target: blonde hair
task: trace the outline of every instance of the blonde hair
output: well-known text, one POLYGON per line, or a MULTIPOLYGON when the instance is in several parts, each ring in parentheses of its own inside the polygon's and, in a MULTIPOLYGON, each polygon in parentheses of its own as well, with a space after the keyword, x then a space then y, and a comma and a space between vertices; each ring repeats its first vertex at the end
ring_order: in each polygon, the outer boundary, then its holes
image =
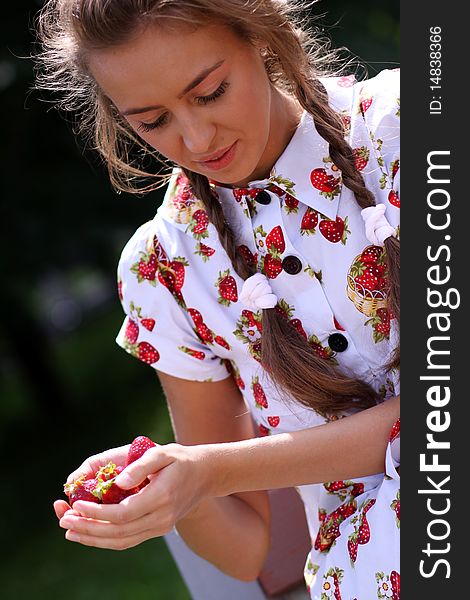
MULTIPOLYGON (((136 193, 146 192, 161 186, 167 179, 159 173, 148 173, 141 165, 147 156, 158 158, 152 148, 140 139, 99 88, 87 69, 87 54, 95 50, 125 43, 151 24, 167 27, 190 26, 195 28, 213 22, 225 24, 250 44, 260 39, 268 43, 262 57, 271 83, 292 95, 313 118, 318 132, 328 142, 331 159, 341 172, 343 184, 352 191, 361 209, 375 205, 374 195, 366 187, 361 173, 357 170, 353 150, 346 141, 343 120, 329 105, 327 93, 319 78, 341 72, 345 67, 324 36, 310 34, 302 21, 300 7, 309 8, 312 3, 272 0, 49 0, 39 14, 37 27, 42 50, 36 57, 38 68, 37 87, 59 92, 58 107, 79 114, 78 133, 94 140, 94 146, 106 162, 112 184, 118 190, 136 193), (143 156, 130 158, 136 147, 143 156), (151 184, 140 184, 151 179, 151 184)), ((343 374, 330 361, 317 355, 304 337, 290 324, 280 310, 263 310, 261 362, 274 383, 281 389, 290 393, 299 403, 325 414, 371 406, 378 401, 377 393, 365 382, 343 374)), ((234 234, 224 217, 221 206, 205 176, 183 169, 194 194, 202 201, 237 274, 244 279, 256 272, 256 266, 250 264, 238 250, 234 234)), ((399 321, 399 243, 396 238, 388 238, 385 242, 389 281, 388 308, 399 321)), ((399 347, 385 369, 397 368, 399 364, 399 347)))

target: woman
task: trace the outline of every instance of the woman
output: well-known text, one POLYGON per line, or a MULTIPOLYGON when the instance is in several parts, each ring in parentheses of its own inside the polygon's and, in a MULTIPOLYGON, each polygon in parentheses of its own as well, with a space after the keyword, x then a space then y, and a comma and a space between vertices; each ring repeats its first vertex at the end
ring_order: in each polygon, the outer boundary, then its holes
MULTIPOLYGON (((295 28, 290 4, 279 0, 126 0, 50 0, 43 9, 40 30, 43 43, 41 86, 65 92, 64 106, 82 109, 84 130, 91 128, 116 188, 136 192, 140 176, 149 176, 128 156, 131 143, 159 154, 175 167, 163 204, 153 221, 142 225, 125 247, 119 265, 119 292, 127 316, 117 340, 127 351, 156 368, 169 405, 177 443, 151 449, 116 480, 120 486, 131 488, 150 474, 151 484, 117 505, 55 502, 55 510, 68 539, 96 547, 123 549, 168 532, 174 525, 191 548, 230 575, 247 581, 257 577, 268 553, 270 517, 266 488, 296 486, 305 504, 313 549, 306 561, 305 576, 312 598, 399 598, 398 535, 400 503, 396 452, 398 443, 398 391, 399 243, 398 72, 387 70, 367 82, 357 83, 352 76, 326 76, 331 55, 321 53, 321 44, 295 28)), ((90 458, 68 478, 91 473, 106 459, 124 465, 128 445, 90 458)))

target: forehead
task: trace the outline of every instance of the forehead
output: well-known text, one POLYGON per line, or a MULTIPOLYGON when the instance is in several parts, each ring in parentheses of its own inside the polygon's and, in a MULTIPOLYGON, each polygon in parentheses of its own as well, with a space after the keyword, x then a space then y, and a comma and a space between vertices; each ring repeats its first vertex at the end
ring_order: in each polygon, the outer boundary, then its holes
POLYGON ((166 28, 153 25, 148 27, 132 40, 119 46, 93 51, 88 58, 88 65, 93 76, 102 90, 120 110, 136 102, 157 101, 163 105, 165 98, 175 98, 197 74, 220 60, 236 58, 237 52, 247 44, 229 28, 218 23, 196 28, 185 26, 166 28))

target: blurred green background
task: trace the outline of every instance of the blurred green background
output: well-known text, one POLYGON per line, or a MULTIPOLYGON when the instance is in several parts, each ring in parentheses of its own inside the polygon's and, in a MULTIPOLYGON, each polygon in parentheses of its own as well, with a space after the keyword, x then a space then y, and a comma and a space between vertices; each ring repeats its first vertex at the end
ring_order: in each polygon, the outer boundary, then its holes
MULTIPOLYGON (((162 195, 155 193, 140 198, 112 193, 105 171, 94 156, 75 141, 69 125, 31 89, 33 78, 32 62, 26 58, 32 51, 32 22, 42 0, 10 2, 2 11, 0 61, 1 143, 1 206, 0 435, 2 463, 2 492, 0 496, 0 530, 2 534, 0 573, 3 598, 35 599, 104 600, 186 600, 190 598, 162 538, 153 540, 125 552, 91 549, 65 541, 52 510, 52 500, 62 496, 62 484, 69 473, 90 454, 131 441, 136 435, 145 434, 164 444, 172 440, 171 429, 158 382, 151 368, 131 358, 113 342, 123 317, 116 291, 115 273, 120 251, 136 227, 154 216, 162 195)), ((367 65, 370 77, 383 68, 394 68, 399 62, 399 0, 361 0, 357 2, 325 0, 316 4, 313 12, 324 15, 319 23, 338 46, 346 46, 367 65)))

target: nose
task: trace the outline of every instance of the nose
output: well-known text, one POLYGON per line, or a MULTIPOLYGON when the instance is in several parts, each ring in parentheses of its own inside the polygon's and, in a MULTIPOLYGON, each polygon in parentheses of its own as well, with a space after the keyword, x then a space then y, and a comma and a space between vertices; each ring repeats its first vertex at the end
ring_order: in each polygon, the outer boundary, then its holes
POLYGON ((187 149, 194 155, 201 155, 215 149, 213 146, 213 142, 216 132, 216 125, 210 121, 199 118, 195 119, 193 118, 185 121, 182 126, 182 139, 187 149))

